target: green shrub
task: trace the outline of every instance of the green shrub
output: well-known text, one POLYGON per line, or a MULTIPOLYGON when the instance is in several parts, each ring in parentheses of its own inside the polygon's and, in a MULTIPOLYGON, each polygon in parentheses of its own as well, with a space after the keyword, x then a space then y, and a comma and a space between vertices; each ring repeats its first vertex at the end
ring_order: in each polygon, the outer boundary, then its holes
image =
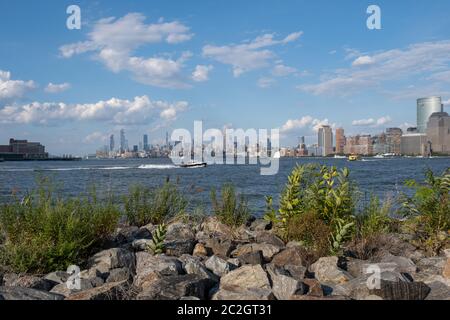
POLYGON ((125 215, 129 224, 136 226, 143 226, 150 223, 155 224, 161 224, 175 217, 184 213, 188 202, 178 189, 177 186, 167 181, 163 186, 152 190, 139 185, 131 187, 128 195, 123 198, 124 204, 125 215))
MULTIPOLYGON (((334 231, 343 222, 344 226, 353 221, 355 212, 354 189, 348 178, 350 172, 345 168, 339 171, 334 167, 321 166, 314 164, 309 164, 305 165, 297 165, 289 176, 288 181, 281 195, 279 205, 278 214, 275 213, 272 204, 272 198, 266 197, 267 207, 267 212, 264 219, 272 221, 279 231, 281 237, 288 240, 290 226, 292 219, 307 213, 314 214, 316 218, 322 221, 331 227, 331 233, 326 236, 331 237, 334 231)), ((340 234, 334 234, 336 238, 340 234)))
POLYGON ((166 238, 167 228, 165 224, 160 224, 153 233, 151 243, 148 248, 151 253, 155 255, 164 253, 165 251, 165 247, 164 242, 166 238))
POLYGON ((435 176, 431 170, 426 171, 424 184, 411 180, 407 181, 406 185, 414 190, 414 194, 411 196, 403 195, 401 199, 402 208, 402 212, 405 217, 409 219, 407 225, 414 226, 413 232, 418 240, 414 243, 434 254, 438 254, 442 249, 449 245, 450 219, 450 202, 449 198, 450 188, 450 167, 440 176, 435 176))
POLYGON ((368 205, 356 216, 357 234, 356 236, 360 238, 366 238, 378 235, 379 234, 384 234, 389 233, 394 220, 390 217, 391 201, 388 199, 385 200, 383 205, 381 205, 379 198, 375 196, 372 196, 368 205))
POLYGON ((109 201, 105 201, 100 204, 94 195, 83 198, 65 200, 57 196, 51 188, 41 185, 37 190, 33 191, 21 200, 15 199, 10 203, 0 206, 0 233, 3 237, 3 242, 0 246, 0 264, 14 272, 26 272, 43 273, 58 270, 65 270, 70 264, 79 264, 92 253, 95 247, 113 233, 117 225, 120 215, 118 209, 109 201))
POLYGON ((250 212, 248 206, 247 200, 241 195, 237 195, 234 186, 230 184, 226 184, 222 186, 221 193, 221 199, 217 199, 217 194, 215 189, 211 189, 211 200, 214 214, 218 217, 221 222, 231 227, 238 227, 245 223, 250 216, 250 212))

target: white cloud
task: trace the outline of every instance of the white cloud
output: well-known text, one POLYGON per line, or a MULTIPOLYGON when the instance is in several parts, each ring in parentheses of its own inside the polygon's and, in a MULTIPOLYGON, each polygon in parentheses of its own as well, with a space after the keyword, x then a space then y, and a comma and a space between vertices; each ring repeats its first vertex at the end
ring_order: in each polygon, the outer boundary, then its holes
POLYGON ((184 82, 182 74, 183 64, 192 54, 184 52, 179 59, 158 57, 139 57, 133 56, 133 52, 144 45, 160 43, 175 44, 190 40, 193 36, 188 27, 179 22, 165 22, 161 20, 153 24, 146 24, 144 15, 137 13, 130 13, 121 18, 108 18, 99 20, 88 35, 87 41, 70 44, 60 47, 61 55, 67 59, 75 55, 93 51, 96 58, 103 63, 113 72, 130 71, 136 81, 153 86, 169 88, 181 88, 189 86, 184 82))
MULTIPOLYGON (((450 40, 427 42, 414 44, 402 49, 395 49, 378 52, 369 56, 360 53, 354 50, 348 50, 348 56, 353 58, 360 57, 353 61, 353 66, 345 69, 337 69, 333 73, 322 75, 319 83, 313 84, 300 85, 298 89, 317 95, 347 95, 361 89, 366 89, 373 88, 382 89, 382 85, 388 82, 405 80, 411 82, 412 79, 417 82, 421 75, 428 75, 430 78, 447 77, 450 70, 450 40)), ((441 83, 435 82, 436 86, 440 87, 441 83)))
POLYGON ((285 122, 280 129, 280 133, 284 135, 293 134, 297 134, 301 133, 307 135, 305 134, 317 133, 320 127, 324 125, 328 125, 335 129, 336 124, 330 123, 328 119, 316 119, 308 115, 303 117, 299 119, 290 119, 285 122))
POLYGON ((265 34, 254 39, 240 44, 236 44, 221 46, 208 45, 204 46, 202 51, 204 57, 210 58, 224 64, 231 65, 233 70, 233 76, 238 77, 244 73, 250 71, 270 66, 270 60, 275 59, 275 53, 266 48, 277 45, 284 44, 297 40, 302 34, 302 32, 295 32, 280 40, 274 39, 274 34, 265 34))
POLYGON ((258 87, 265 89, 266 88, 270 88, 275 82, 275 80, 271 78, 263 77, 259 79, 258 80, 258 84, 257 82, 258 87))
POLYGON ((213 66, 209 65, 197 65, 195 69, 192 74, 192 79, 197 82, 203 82, 208 80, 209 78, 209 72, 213 70, 213 66))
POLYGON ((11 80, 11 73, 7 71, 0 70, 0 100, 7 100, 22 97, 28 91, 35 89, 36 85, 33 81, 11 80))
POLYGON ((374 63, 373 59, 369 56, 361 56, 359 57, 353 61, 352 66, 360 66, 369 65, 374 63))
POLYGON ((273 67, 271 72, 273 76, 280 77, 288 76, 289 75, 297 72, 297 69, 292 67, 286 66, 282 64, 278 64, 273 67))
POLYGON ((133 100, 126 100, 114 98, 106 101, 100 101, 96 103, 86 104, 46 103, 35 102, 24 105, 11 105, 0 109, 0 123, 30 124, 45 125, 56 125, 66 121, 103 121, 118 125, 133 125, 148 124, 157 120, 171 121, 176 119, 177 115, 187 109, 188 103, 184 101, 179 101, 174 103, 170 103, 163 101, 152 101, 146 96, 136 97, 133 100))
POLYGON ((385 116, 378 119, 374 119, 372 118, 356 120, 352 121, 352 125, 355 126, 366 126, 377 127, 381 127, 391 122, 392 122, 392 120, 390 116, 385 116))
POLYGON ((45 89, 46 92, 49 93, 59 93, 67 90, 70 89, 71 85, 68 83, 57 84, 49 83, 45 89))
POLYGON ((86 136, 83 141, 85 143, 91 144, 92 143, 103 142, 107 140, 107 135, 106 135, 103 133, 96 131, 98 132, 94 132, 86 136))
POLYGON ((450 104, 450 99, 443 101, 444 106, 449 106, 450 104))

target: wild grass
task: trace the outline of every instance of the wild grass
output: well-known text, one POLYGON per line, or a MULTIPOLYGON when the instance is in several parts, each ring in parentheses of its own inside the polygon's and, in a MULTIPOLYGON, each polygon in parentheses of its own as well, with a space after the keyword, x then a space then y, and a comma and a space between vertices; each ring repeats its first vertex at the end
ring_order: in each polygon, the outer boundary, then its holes
POLYGON ((237 194, 235 187, 231 184, 224 184, 221 189, 220 198, 218 198, 217 193, 215 189, 211 190, 211 199, 213 211, 220 221, 225 224, 231 227, 238 227, 242 225, 247 221, 250 216, 250 212, 247 201, 243 195, 237 194))

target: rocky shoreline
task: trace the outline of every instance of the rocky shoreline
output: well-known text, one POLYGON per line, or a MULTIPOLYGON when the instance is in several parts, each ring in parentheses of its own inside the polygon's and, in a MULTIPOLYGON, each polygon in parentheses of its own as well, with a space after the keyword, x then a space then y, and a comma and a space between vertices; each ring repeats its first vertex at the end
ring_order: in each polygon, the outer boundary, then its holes
POLYGON ((164 242, 165 254, 154 255, 147 250, 157 226, 151 225, 140 227, 126 226, 119 228, 107 244, 87 261, 79 274, 79 289, 69 289, 67 283, 70 275, 65 271, 56 271, 46 275, 22 275, 10 273, 0 274, 0 300, 248 300, 450 300, 450 250, 445 250, 441 256, 429 257, 397 234, 386 235, 388 245, 377 248, 376 254, 369 260, 362 260, 352 257, 351 252, 341 256, 322 257, 310 265, 301 244, 296 242, 285 243, 272 231, 270 223, 260 219, 252 219, 244 226, 234 230, 213 217, 208 217, 198 224, 192 223, 174 222, 168 225, 164 242))

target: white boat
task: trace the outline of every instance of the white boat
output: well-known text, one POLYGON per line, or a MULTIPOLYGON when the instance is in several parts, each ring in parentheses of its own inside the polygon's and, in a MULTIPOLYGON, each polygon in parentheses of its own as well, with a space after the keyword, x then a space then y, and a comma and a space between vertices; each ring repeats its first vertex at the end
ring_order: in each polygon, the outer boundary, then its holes
POLYGON ((207 163, 205 162, 189 161, 188 163, 183 163, 179 166, 182 168, 195 168, 206 167, 207 165, 207 163))
POLYGON ((276 151, 273 156, 274 159, 280 159, 281 157, 281 155, 279 151, 276 151))
POLYGON ((340 155, 335 155, 334 158, 337 159, 345 159, 348 157, 340 155))
POLYGON ((385 156, 381 154, 378 154, 373 157, 375 158, 385 158, 385 156))

